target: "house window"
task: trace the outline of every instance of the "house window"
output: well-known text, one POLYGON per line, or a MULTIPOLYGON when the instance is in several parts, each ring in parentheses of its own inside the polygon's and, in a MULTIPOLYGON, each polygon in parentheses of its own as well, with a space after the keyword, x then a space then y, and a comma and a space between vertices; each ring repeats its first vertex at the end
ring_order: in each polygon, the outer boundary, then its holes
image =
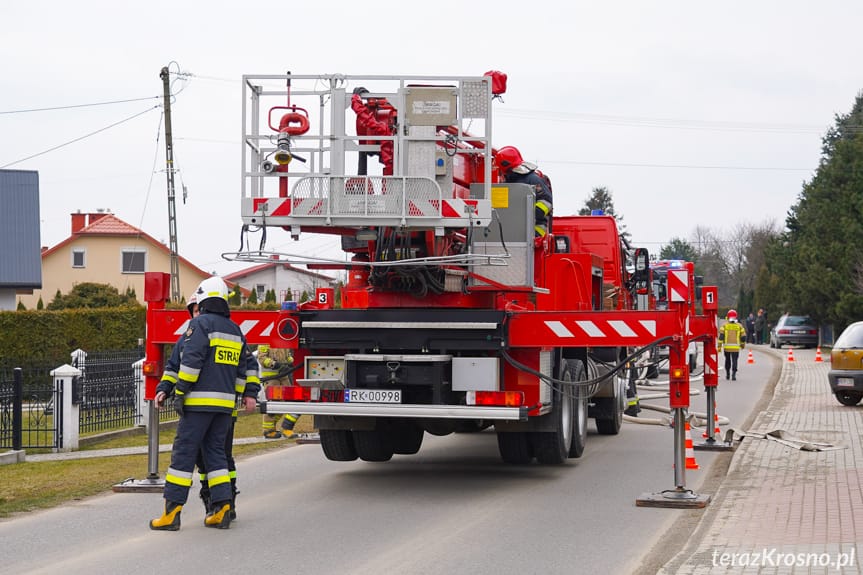
POLYGON ((146 250, 142 249, 122 249, 122 273, 144 273, 146 268, 146 250))
POLYGON ((256 284, 255 289, 257 293, 257 297, 259 302, 264 300, 265 298, 266 286, 263 284, 256 284))
POLYGON ((86 251, 82 249, 73 249, 72 252, 72 268, 85 268, 86 258, 85 260, 86 251))

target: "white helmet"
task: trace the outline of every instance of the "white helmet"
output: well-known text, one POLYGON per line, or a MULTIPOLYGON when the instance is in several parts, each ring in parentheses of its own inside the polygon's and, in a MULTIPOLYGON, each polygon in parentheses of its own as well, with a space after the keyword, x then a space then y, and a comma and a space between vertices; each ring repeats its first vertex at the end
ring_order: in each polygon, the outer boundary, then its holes
POLYGON ((194 317, 193 308, 197 303, 197 295, 198 294, 194 293, 188 298, 187 303, 187 309, 190 315, 190 316, 194 317))
POLYGON ((217 297, 227 302, 229 291, 224 281, 216 275, 202 281, 196 290, 194 295, 199 306, 207 299, 217 297))

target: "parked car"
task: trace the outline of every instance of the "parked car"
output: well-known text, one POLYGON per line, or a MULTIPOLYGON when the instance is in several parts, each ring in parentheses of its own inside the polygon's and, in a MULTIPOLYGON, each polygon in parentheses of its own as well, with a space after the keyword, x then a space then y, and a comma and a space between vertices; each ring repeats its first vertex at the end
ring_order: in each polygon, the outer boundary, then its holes
MULTIPOLYGON (((650 355, 647 363, 646 374, 643 376, 648 379, 654 379, 659 377, 660 369, 667 370, 668 367, 669 353, 668 347, 655 347, 650 355)), ((698 366, 699 356, 698 344, 695 342, 690 342, 687 349, 687 357, 690 374, 694 374, 698 366)))
POLYGON ((857 405, 863 398, 863 321, 851 324, 844 330, 836 341, 831 352, 831 368, 828 373, 828 378, 831 389, 838 401, 842 404, 848 406, 857 405))
POLYGON ((818 329, 809 316, 785 314, 779 318, 775 326, 771 329, 769 344, 771 348, 780 348, 784 345, 801 345, 807 348, 818 346, 818 329))

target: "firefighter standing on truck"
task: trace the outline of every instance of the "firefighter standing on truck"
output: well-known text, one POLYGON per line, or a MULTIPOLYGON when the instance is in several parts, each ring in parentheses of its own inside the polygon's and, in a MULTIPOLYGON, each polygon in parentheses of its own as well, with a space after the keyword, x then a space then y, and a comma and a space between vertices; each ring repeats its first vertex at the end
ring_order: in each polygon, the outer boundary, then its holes
MULTIPOLYGON (((273 348, 268 345, 259 345, 257 360, 261 367, 260 371, 262 383, 265 387, 269 385, 293 385, 289 375, 280 375, 292 365, 293 358, 289 349, 283 348, 273 348)), ((275 427, 281 415, 265 413, 262 417, 262 425, 263 437, 269 439, 290 438, 294 436, 294 427, 299 417, 297 414, 284 414, 281 425, 281 431, 275 427)))
POLYGON ((724 351, 726 379, 736 380, 739 353, 745 346, 746 332, 742 325, 738 322, 738 318, 736 310, 731 309, 726 316, 727 322, 719 329, 719 341, 720 351, 724 351))
MULTIPOLYGON (((221 278, 212 277, 202 281, 195 293, 201 315, 192 320, 184 336, 182 353, 173 403, 180 418, 173 446, 170 466, 166 473, 164 492, 165 506, 163 514, 149 523, 150 529, 175 531, 180 529, 180 513, 188 498, 199 449, 203 454, 212 504, 204 520, 205 526, 226 529, 230 527, 232 494, 224 443, 230 428, 238 388, 245 392, 248 350, 242 331, 230 318, 227 287, 221 278)), ((244 395, 243 402, 247 413, 251 413, 256 405, 256 398, 244 395)), ((155 397, 157 407, 161 407, 168 395, 161 390, 155 397)))
POLYGON ((502 171, 505 182, 510 183, 523 183, 533 186, 535 190, 535 237, 543 237, 548 233, 551 220, 553 199, 550 181, 534 164, 524 161, 518 149, 512 146, 506 146, 497 151, 495 155, 495 164, 502 171))

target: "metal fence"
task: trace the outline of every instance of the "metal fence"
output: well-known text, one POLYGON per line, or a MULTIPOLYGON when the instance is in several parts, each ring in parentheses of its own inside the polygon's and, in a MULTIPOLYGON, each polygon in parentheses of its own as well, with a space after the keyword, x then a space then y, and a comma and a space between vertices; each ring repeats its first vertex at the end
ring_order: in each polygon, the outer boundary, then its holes
MULTIPOLYGON (((64 390, 50 374, 65 362, 61 360, 19 361, 6 359, 0 360, 0 449, 58 449, 64 445, 64 426, 78 425, 78 435, 131 428, 143 424, 141 409, 142 378, 139 360, 143 359, 143 349, 89 352, 78 350, 72 354, 71 366, 81 371, 81 376, 73 380, 71 401, 77 406, 78 421, 63 421, 64 390)), ((161 420, 176 418, 172 410, 163 410, 159 415, 161 420)))
POLYGON ((0 364, 0 448, 20 450, 21 449, 58 448, 62 441, 63 422, 56 408, 62 404, 63 390, 55 385, 50 372, 57 366, 35 365, 31 364, 18 367, 0 364))
POLYGON ((79 433, 84 434, 133 427, 142 423, 142 415, 139 410, 139 399, 141 372, 140 364, 134 365, 145 356, 142 349, 92 352, 78 352, 73 355, 72 365, 82 372, 77 385, 79 396, 72 399, 79 405, 79 433))

